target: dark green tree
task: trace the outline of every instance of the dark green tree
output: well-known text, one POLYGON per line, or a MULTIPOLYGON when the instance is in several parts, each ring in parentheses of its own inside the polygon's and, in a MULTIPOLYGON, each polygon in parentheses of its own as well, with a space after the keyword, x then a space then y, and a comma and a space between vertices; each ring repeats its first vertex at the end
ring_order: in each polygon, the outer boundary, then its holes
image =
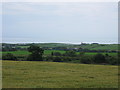
POLYGON ((28 48, 29 53, 30 52, 32 53, 28 56, 27 60, 34 61, 43 61, 42 55, 43 57, 44 50, 38 46, 32 45, 28 48))
POLYGON ((55 55, 54 54, 54 52, 51 52, 51 56, 55 55))
POLYGON ((75 57, 76 56, 76 52, 72 50, 68 51, 66 51, 64 55, 67 56, 71 57, 75 57))
POLYGON ((61 57, 54 57, 53 60, 53 62, 63 62, 61 57))
POLYGON ((84 57, 83 55, 80 59, 80 62, 86 64, 92 64, 93 62, 93 57, 88 55, 88 57, 86 54, 84 57))
POLYGON ((100 53, 99 53, 95 55, 94 58, 94 63, 106 63, 106 60, 104 55, 100 53))
POLYGON ((10 53, 8 53, 2 56, 2 60, 17 60, 17 57, 10 53))
POLYGON ((79 56, 81 57, 85 55, 85 52, 79 52, 79 56))
POLYGON ((54 56, 61 56, 61 53, 59 52, 52 52, 51 55, 54 56))

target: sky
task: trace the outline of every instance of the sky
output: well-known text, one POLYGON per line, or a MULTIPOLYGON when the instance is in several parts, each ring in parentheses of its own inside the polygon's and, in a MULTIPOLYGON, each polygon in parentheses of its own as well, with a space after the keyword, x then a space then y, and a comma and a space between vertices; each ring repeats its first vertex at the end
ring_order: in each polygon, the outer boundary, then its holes
POLYGON ((75 43, 88 42, 109 43, 117 43, 118 41, 118 3, 116 2, 56 2, 58 3, 52 2, 43 2, 45 3, 39 2, 5 2, 3 3, 2 4, 2 14, 0 11, 0 15, 2 15, 2 40, 3 42, 18 43, 25 43, 33 42, 31 43, 39 42, 43 42, 50 43, 54 42, 75 43))

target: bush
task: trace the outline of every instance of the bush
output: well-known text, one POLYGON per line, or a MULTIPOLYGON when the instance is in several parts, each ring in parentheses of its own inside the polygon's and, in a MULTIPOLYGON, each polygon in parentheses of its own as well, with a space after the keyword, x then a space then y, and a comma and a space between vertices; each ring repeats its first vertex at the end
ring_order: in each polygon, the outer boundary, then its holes
POLYGON ((51 55, 54 56, 61 56, 61 53, 59 52, 52 52, 51 55))
POLYGON ((110 57, 106 57, 107 63, 111 65, 117 65, 118 63, 118 57, 112 56, 108 56, 110 57))
POLYGON ((53 56, 46 56, 46 58, 45 56, 43 60, 46 61, 53 61, 53 56))
POLYGON ((17 60, 17 57, 10 53, 8 53, 2 56, 2 60, 17 60))
POLYGON ((79 56, 81 57, 85 55, 85 52, 79 52, 79 56))
POLYGON ((72 51, 65 51, 67 52, 63 54, 64 56, 75 57, 77 56, 75 51, 71 50, 72 51))
POLYGON ((54 57, 53 60, 53 62, 63 62, 61 57, 54 57))
POLYGON ((65 56, 63 58, 62 56, 62 60, 65 62, 68 62, 74 60, 72 59, 74 58, 65 56))
POLYGON ((35 54, 30 54, 27 58, 28 61, 43 61, 42 56, 38 54, 39 55, 35 54))
POLYGON ((94 63, 106 63, 106 60, 104 55, 100 53, 99 53, 95 55, 94 58, 94 63))
POLYGON ((80 62, 85 64, 89 64, 93 63, 93 59, 92 56, 82 56, 80 60, 80 62))

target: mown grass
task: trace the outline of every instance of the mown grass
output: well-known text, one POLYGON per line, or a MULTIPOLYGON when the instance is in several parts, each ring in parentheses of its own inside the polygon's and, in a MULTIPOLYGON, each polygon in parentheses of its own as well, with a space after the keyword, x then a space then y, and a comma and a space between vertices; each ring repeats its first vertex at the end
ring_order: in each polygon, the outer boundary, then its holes
POLYGON ((3 84, 3 88, 117 88, 118 86, 118 66, 106 65, 96 65, 78 64, 66 63, 48 62, 44 62, 28 61, 3 61, 3 84))

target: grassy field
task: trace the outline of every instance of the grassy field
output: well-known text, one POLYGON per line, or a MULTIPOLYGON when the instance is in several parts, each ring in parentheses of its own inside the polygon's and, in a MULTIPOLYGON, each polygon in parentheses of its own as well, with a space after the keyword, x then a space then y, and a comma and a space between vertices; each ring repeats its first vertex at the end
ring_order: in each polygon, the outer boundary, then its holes
POLYGON ((97 44, 99 45, 95 44, 88 45, 90 44, 86 45, 82 45, 81 47, 86 49, 95 50, 109 50, 107 51, 112 50, 118 50, 118 45, 116 44, 97 44))
MULTIPOLYGON (((3 53, 1 54, 11 53, 17 56, 25 56, 31 54, 27 51, 8 51, 4 52, 0 52, 0 54, 3 53)), ((65 51, 59 50, 45 50, 44 53, 44 55, 50 55, 52 51, 53 52, 60 52, 61 54, 65 53, 65 51)), ((84 54, 89 55, 94 55, 98 53, 94 52, 87 52, 84 54)), ((117 55, 117 53, 108 53, 108 54, 112 56, 113 55, 117 55)), ((102 54, 106 54, 107 53, 102 53, 102 54)), ((79 52, 76 53, 79 54, 79 52)))
POLYGON ((46 62, 24 61, 3 61, 3 70, 3 88, 117 88, 118 86, 118 66, 106 65, 94 65, 80 64, 64 63, 50 62, 46 62))
POLYGON ((22 51, 10 51, 0 52, 1 55, 1 53, 4 54, 11 53, 16 56, 25 56, 30 54, 30 52, 23 50, 25 51, 20 50, 22 51))

